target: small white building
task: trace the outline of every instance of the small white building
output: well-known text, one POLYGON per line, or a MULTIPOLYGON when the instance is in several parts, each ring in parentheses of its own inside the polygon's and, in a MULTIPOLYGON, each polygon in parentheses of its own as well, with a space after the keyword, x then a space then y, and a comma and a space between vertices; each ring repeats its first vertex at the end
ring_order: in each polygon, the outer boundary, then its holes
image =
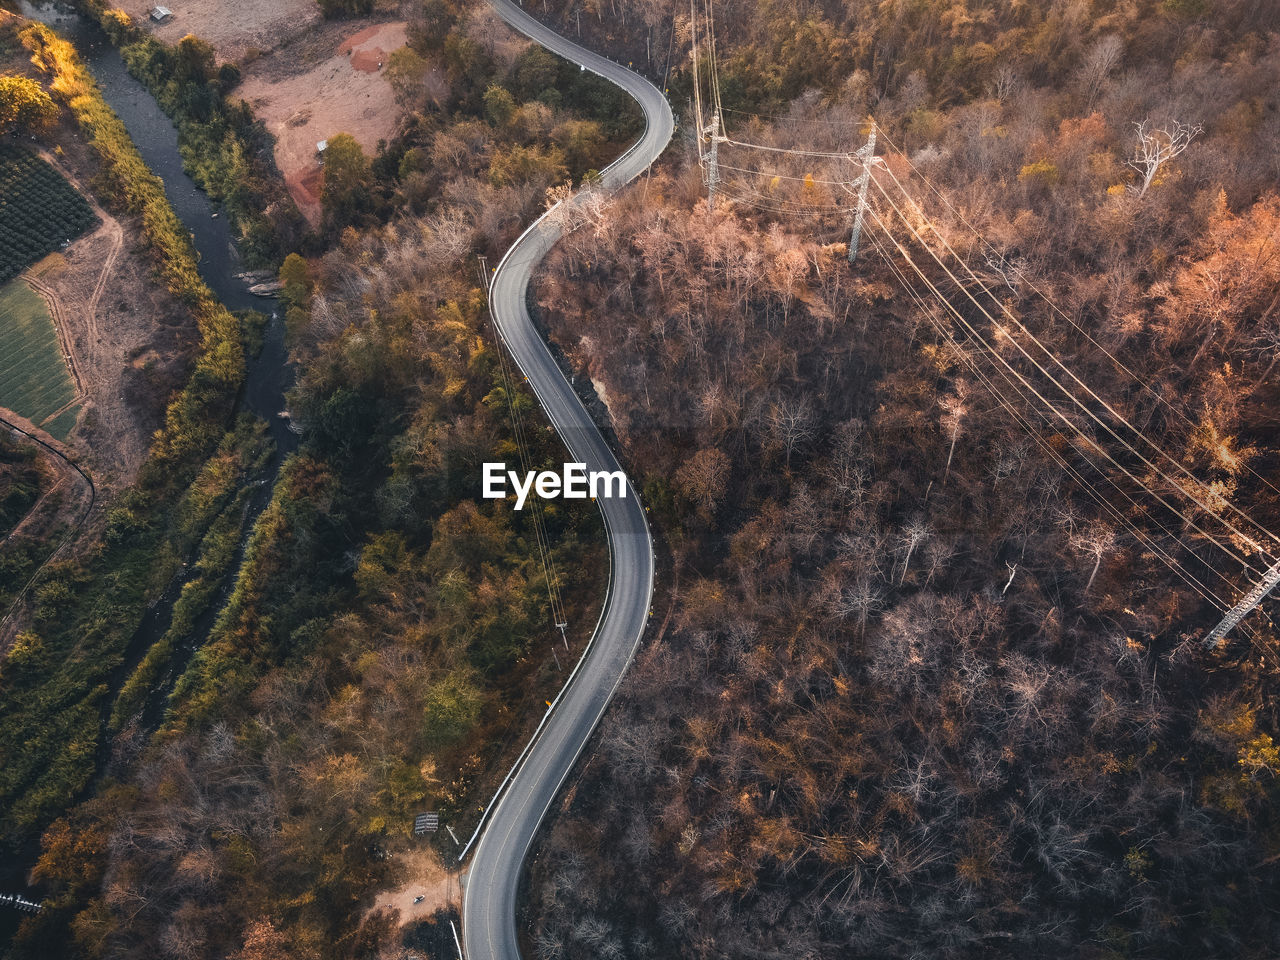
POLYGON ((150 18, 153 22, 163 24, 174 18, 174 14, 169 8, 162 6, 155 6, 150 13, 150 18))

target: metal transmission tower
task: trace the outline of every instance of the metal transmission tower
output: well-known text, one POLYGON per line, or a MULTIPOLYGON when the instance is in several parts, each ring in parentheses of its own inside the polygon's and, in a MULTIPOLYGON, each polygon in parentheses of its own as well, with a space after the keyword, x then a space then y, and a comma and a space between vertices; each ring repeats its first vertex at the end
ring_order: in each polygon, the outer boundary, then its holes
POLYGON ((876 144, 877 128, 874 119, 870 123, 868 141, 854 156, 862 162, 862 171, 855 185, 858 201, 849 247, 848 260, 850 264, 855 263, 867 205, 867 197, 876 144))
POLYGON ((720 180, 718 161, 718 153, 719 145, 723 138, 720 134, 719 126, 720 122, 719 113, 712 113, 711 122, 703 133, 709 140, 710 146, 706 158, 704 181, 708 188, 708 208, 714 208, 716 190, 720 180))
POLYGON ((1265 598, 1280 581, 1280 560, 1267 570, 1261 579, 1242 599, 1238 604, 1228 611, 1220 623, 1207 635, 1204 644, 1211 649, 1215 649, 1227 633, 1232 629, 1265 598))

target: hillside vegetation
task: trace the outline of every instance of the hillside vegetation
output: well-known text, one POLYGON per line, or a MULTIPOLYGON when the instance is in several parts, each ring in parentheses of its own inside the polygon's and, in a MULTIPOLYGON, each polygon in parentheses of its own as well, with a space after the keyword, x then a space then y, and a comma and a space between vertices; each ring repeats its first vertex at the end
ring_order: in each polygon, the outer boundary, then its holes
MULTIPOLYGON (((475 38, 494 31, 470 3, 421 10, 411 47, 393 65, 404 74, 405 133, 372 158, 350 137, 332 137, 324 166, 325 225, 321 235, 283 260, 281 304, 299 377, 287 405, 302 433, 235 568, 241 514, 263 453, 261 428, 242 418, 194 478, 175 511, 184 557, 197 557, 167 630, 117 692, 102 692, 112 751, 93 790, 44 830, 35 877, 47 909, 26 921, 10 953, 15 957, 206 957, 247 956, 342 957, 392 955, 418 934, 370 907, 378 893, 404 882, 402 858, 424 859, 411 832, 414 814, 431 809, 463 837, 565 676, 550 649, 561 641, 549 609, 548 570, 570 624, 568 658, 578 655, 595 620, 606 566, 599 513, 589 501, 547 505, 539 530, 533 512, 479 499, 482 462, 520 458, 511 422, 520 417, 532 468, 560 462, 567 456, 491 340, 475 253, 499 253, 544 201, 546 188, 602 164, 633 118, 621 110, 594 120, 576 107, 591 88, 563 69, 507 35, 490 51, 475 38), (155 690, 175 652, 191 640, 227 568, 235 570, 233 587, 187 666, 158 702, 155 690), (438 101, 425 99, 415 81, 447 76, 438 101)), ((137 496, 112 511, 113 532, 130 544, 151 528, 151 502, 137 496)), ((28 637, 30 671, 37 674, 50 660, 43 627, 28 637)), ((201 48, 188 44, 151 62, 172 65, 201 48)), ((427 860, 457 852, 443 829, 427 860)), ((16 672, 10 689, 34 703, 37 695, 16 672)))
MULTIPOLYGON (((940 307, 914 301, 881 252, 912 235, 873 188, 889 236, 870 218, 857 265, 846 264, 851 199, 827 180, 853 181, 851 165, 723 146, 720 202, 710 211, 694 161, 598 213, 558 249, 537 298, 562 349, 607 390, 611 418, 672 541, 680 579, 670 634, 638 663, 563 816, 540 850, 532 909, 539 958, 1004 956, 1265 957, 1275 953, 1277 872, 1276 633, 1260 614, 1214 654, 1196 644, 1220 612, 1163 564, 1143 528, 1232 603, 1241 570, 1197 530, 1204 513, 1163 535, 1154 499, 1128 501, 1097 474, 1071 475, 1086 459, 1061 422, 1015 402, 1028 430, 976 378, 972 343, 939 335, 940 307), (1099 506, 1096 486, 1113 498, 1118 514, 1099 506)), ((887 167, 920 203, 913 220, 978 264, 1006 303, 1093 389, 1120 406, 1182 464, 1273 531, 1280 525, 1275 487, 1280 203, 1275 193, 1280 47, 1259 4, 771 4, 716 4, 722 95, 731 137, 780 149, 850 151, 862 145, 868 113, 878 120, 887 167), (1200 126, 1189 148, 1148 179, 1136 159, 1141 124, 1200 126)), ((621 2, 619 16, 592 26, 640 49, 651 29, 687 38, 687 9, 621 2)), ((991 329, 932 260, 923 272, 991 329)), ((672 82, 692 89, 687 62, 672 82)))

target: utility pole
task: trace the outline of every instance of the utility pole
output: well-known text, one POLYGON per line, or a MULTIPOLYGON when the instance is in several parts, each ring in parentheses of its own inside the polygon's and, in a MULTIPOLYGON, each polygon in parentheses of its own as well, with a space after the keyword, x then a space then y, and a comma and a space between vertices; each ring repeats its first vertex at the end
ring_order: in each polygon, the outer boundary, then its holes
POLYGON ((704 181, 708 188, 708 208, 714 208, 716 188, 719 182, 718 159, 718 146, 721 140, 719 132, 719 112, 713 113, 710 123, 705 132, 710 142, 710 147, 707 159, 704 181))
POLYGON ((870 123, 868 142, 854 156, 862 162, 862 171, 855 185, 858 197, 858 203, 849 246, 848 260, 851 265, 855 262, 864 221, 870 179, 876 143, 877 130, 874 118, 870 123))
POLYGON ((1215 649, 1228 632, 1232 629, 1265 598, 1280 581, 1280 560, 1267 569, 1263 576, 1235 607, 1228 611, 1222 620, 1205 638, 1204 645, 1210 649, 1215 649))

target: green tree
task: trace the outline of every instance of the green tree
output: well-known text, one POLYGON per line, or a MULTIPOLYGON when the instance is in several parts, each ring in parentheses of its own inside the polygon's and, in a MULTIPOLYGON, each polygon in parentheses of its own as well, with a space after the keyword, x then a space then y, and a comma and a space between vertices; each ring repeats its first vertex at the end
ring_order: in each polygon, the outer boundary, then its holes
POLYGON ((510 92, 496 84, 490 84, 484 95, 484 103, 486 116, 491 124, 500 129, 504 128, 509 124, 517 109, 515 101, 510 92))
POLYGON ((297 253, 291 253, 285 259, 280 269, 278 277, 283 286, 280 297, 287 307, 305 305, 313 286, 313 282, 307 261, 297 253))
POLYGON ((323 156, 323 180, 322 201, 330 227, 340 228, 355 223, 369 204, 372 173, 369 161, 357 140, 348 134, 340 133, 329 140, 323 156))
POLYGON ((566 120, 555 127, 552 132, 552 139, 564 150, 568 166, 572 172, 583 172, 590 168, 597 157, 604 140, 603 132, 599 123, 589 120, 566 120))
POLYGON ((208 43, 193 35, 187 35, 180 40, 176 48, 175 63, 176 78, 180 83, 207 82, 217 73, 214 48, 208 43))
POLYGON ((428 691, 424 708, 423 733, 429 747, 449 746, 461 739, 478 720, 481 703, 480 694, 471 679, 461 672, 454 672, 434 683, 428 691))
POLYGON ((410 22, 408 29, 409 46, 423 53, 439 53, 444 47, 446 39, 457 22, 457 16, 446 0, 423 0, 416 15, 410 22))
POLYGON ((411 47, 405 46, 393 52, 389 57, 386 78, 395 93, 398 103, 409 105, 413 105, 424 90, 424 82, 431 64, 411 47))
POLYGON ((409 571, 411 560, 403 535, 396 531, 388 531, 373 536, 363 550, 354 577, 361 594, 365 599, 377 601, 394 594, 401 587, 403 578, 409 571))
POLYGON ((340 19, 371 14, 373 7, 373 0, 317 0, 324 16, 329 19, 340 19))
POLYGON ((559 63, 555 56, 540 46, 531 45, 518 57, 512 69, 510 83, 514 94, 522 100, 530 100, 538 98, 547 91, 555 89, 559 70, 559 63))
POLYGON ((44 133, 57 122, 59 111, 54 101, 38 82, 24 77, 7 75, 0 77, 0 134, 15 132, 44 133))
POLYGON ((543 186, 561 182, 568 178, 564 154, 558 147, 551 147, 545 150, 537 146, 526 147, 516 144, 506 151, 495 151, 490 163, 489 178, 494 187, 527 182, 539 183, 543 186))
POLYGON ((306 327, 310 318, 309 308, 310 298, 314 283, 307 261, 297 253, 291 253, 285 259, 279 271, 278 278, 283 285, 280 296, 280 304, 284 312, 287 336, 292 340, 297 338, 306 327))

